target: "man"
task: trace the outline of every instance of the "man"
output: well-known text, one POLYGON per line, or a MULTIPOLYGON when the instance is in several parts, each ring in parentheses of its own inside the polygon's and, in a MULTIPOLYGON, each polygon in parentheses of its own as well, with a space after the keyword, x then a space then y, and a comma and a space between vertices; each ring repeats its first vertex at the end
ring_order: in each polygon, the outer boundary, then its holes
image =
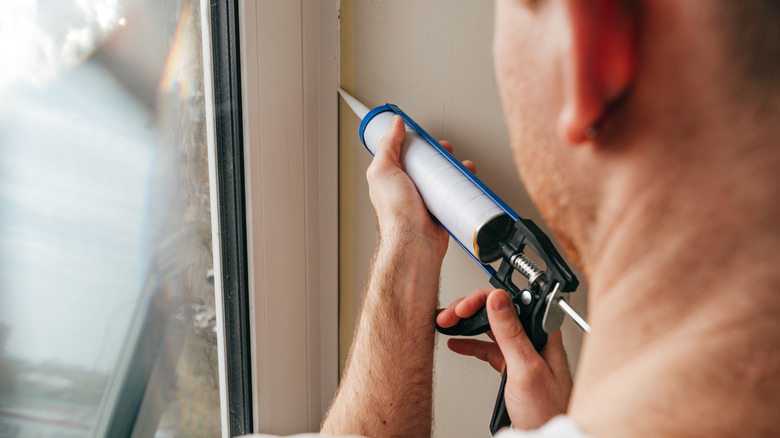
MULTIPOLYGON (((569 436, 775 436, 780 433, 780 219, 780 107, 780 2, 773 0, 497 0, 495 54, 498 85, 518 168, 529 193, 575 263, 583 270, 590 286, 589 321, 593 329, 584 346, 573 393, 559 334, 552 335, 542 354, 536 353, 525 336, 504 290, 479 290, 438 315, 439 324, 451 325, 486 303, 496 345, 470 340, 450 341, 450 349, 488 361, 498 370, 508 367, 507 407, 515 429, 532 429, 565 412, 540 432, 569 436)), ((431 221, 413 185, 398 164, 404 132, 400 120, 393 121, 368 171, 371 198, 378 216, 379 242, 348 364, 341 386, 321 429, 325 435, 416 436, 430 434, 433 343, 439 271, 448 241, 445 232, 431 221)))

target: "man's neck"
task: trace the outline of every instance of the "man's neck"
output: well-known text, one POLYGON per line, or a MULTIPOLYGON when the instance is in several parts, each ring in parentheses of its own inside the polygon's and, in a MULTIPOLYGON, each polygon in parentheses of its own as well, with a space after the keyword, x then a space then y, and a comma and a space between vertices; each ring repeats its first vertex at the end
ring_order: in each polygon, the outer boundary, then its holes
MULTIPOLYGON (((594 334, 587 338, 579 366, 570 412, 585 430, 597 436, 638 436, 654 434, 667 436, 759 434, 776 425, 765 422, 775 417, 766 413, 780 404, 780 271, 775 268, 780 262, 780 231, 777 208, 778 190, 771 163, 756 161, 753 167, 744 166, 729 178, 721 174, 708 183, 708 175, 691 170, 649 185, 637 171, 618 183, 611 199, 623 197, 618 204, 628 206, 610 217, 618 218, 603 228, 598 253, 591 253, 588 274, 590 290, 589 315, 594 334)), ((709 157, 723 165, 706 166, 710 171, 733 172, 727 165, 728 157, 709 157)))

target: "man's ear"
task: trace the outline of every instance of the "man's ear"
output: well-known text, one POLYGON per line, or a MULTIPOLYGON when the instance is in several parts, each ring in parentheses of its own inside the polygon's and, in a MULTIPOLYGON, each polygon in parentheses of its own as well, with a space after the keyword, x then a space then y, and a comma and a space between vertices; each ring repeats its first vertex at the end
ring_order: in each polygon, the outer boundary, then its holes
POLYGON ((562 140, 574 145, 584 143, 594 138, 612 103, 626 93, 634 78, 639 31, 639 8, 634 0, 563 0, 564 7, 571 32, 568 51, 563 53, 563 75, 565 95, 564 106, 558 120, 558 132, 562 140))

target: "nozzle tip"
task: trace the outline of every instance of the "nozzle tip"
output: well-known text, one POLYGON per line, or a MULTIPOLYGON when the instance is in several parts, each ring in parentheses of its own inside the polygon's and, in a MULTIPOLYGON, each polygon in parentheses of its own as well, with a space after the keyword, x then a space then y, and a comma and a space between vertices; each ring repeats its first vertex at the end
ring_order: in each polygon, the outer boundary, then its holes
POLYGON ((369 110, 368 108, 344 90, 340 86, 338 92, 353 111, 361 120, 368 114, 369 110))

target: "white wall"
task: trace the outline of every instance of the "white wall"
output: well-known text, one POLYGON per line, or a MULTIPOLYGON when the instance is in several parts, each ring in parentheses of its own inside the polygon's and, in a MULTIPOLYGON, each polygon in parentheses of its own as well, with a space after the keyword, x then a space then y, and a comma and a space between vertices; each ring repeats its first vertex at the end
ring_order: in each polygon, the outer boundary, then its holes
MULTIPOLYGON (((519 182, 508 143, 505 125, 495 86, 492 57, 493 0, 430 0, 423 2, 411 0, 342 0, 341 27, 341 84, 370 107, 388 102, 397 104, 436 138, 450 140, 455 146, 455 157, 476 161, 479 177, 522 216, 541 221, 519 182)), ((341 106, 340 170, 341 188, 341 310, 355 317, 375 244, 375 224, 364 175, 371 157, 354 134, 358 126, 350 112, 341 106)), ((435 436, 489 436, 488 426, 500 376, 485 364, 474 359, 455 355, 446 349, 446 337, 439 335, 435 373, 435 436)), ((490 286, 484 272, 452 241, 442 270, 440 303, 444 306, 475 289, 490 286)), ((565 323, 564 336, 572 360, 576 362, 581 336, 570 321, 565 323)), ((585 310, 584 288, 572 296, 575 308, 585 310)), ((342 346, 347 347, 350 317, 342 322, 342 346)))

